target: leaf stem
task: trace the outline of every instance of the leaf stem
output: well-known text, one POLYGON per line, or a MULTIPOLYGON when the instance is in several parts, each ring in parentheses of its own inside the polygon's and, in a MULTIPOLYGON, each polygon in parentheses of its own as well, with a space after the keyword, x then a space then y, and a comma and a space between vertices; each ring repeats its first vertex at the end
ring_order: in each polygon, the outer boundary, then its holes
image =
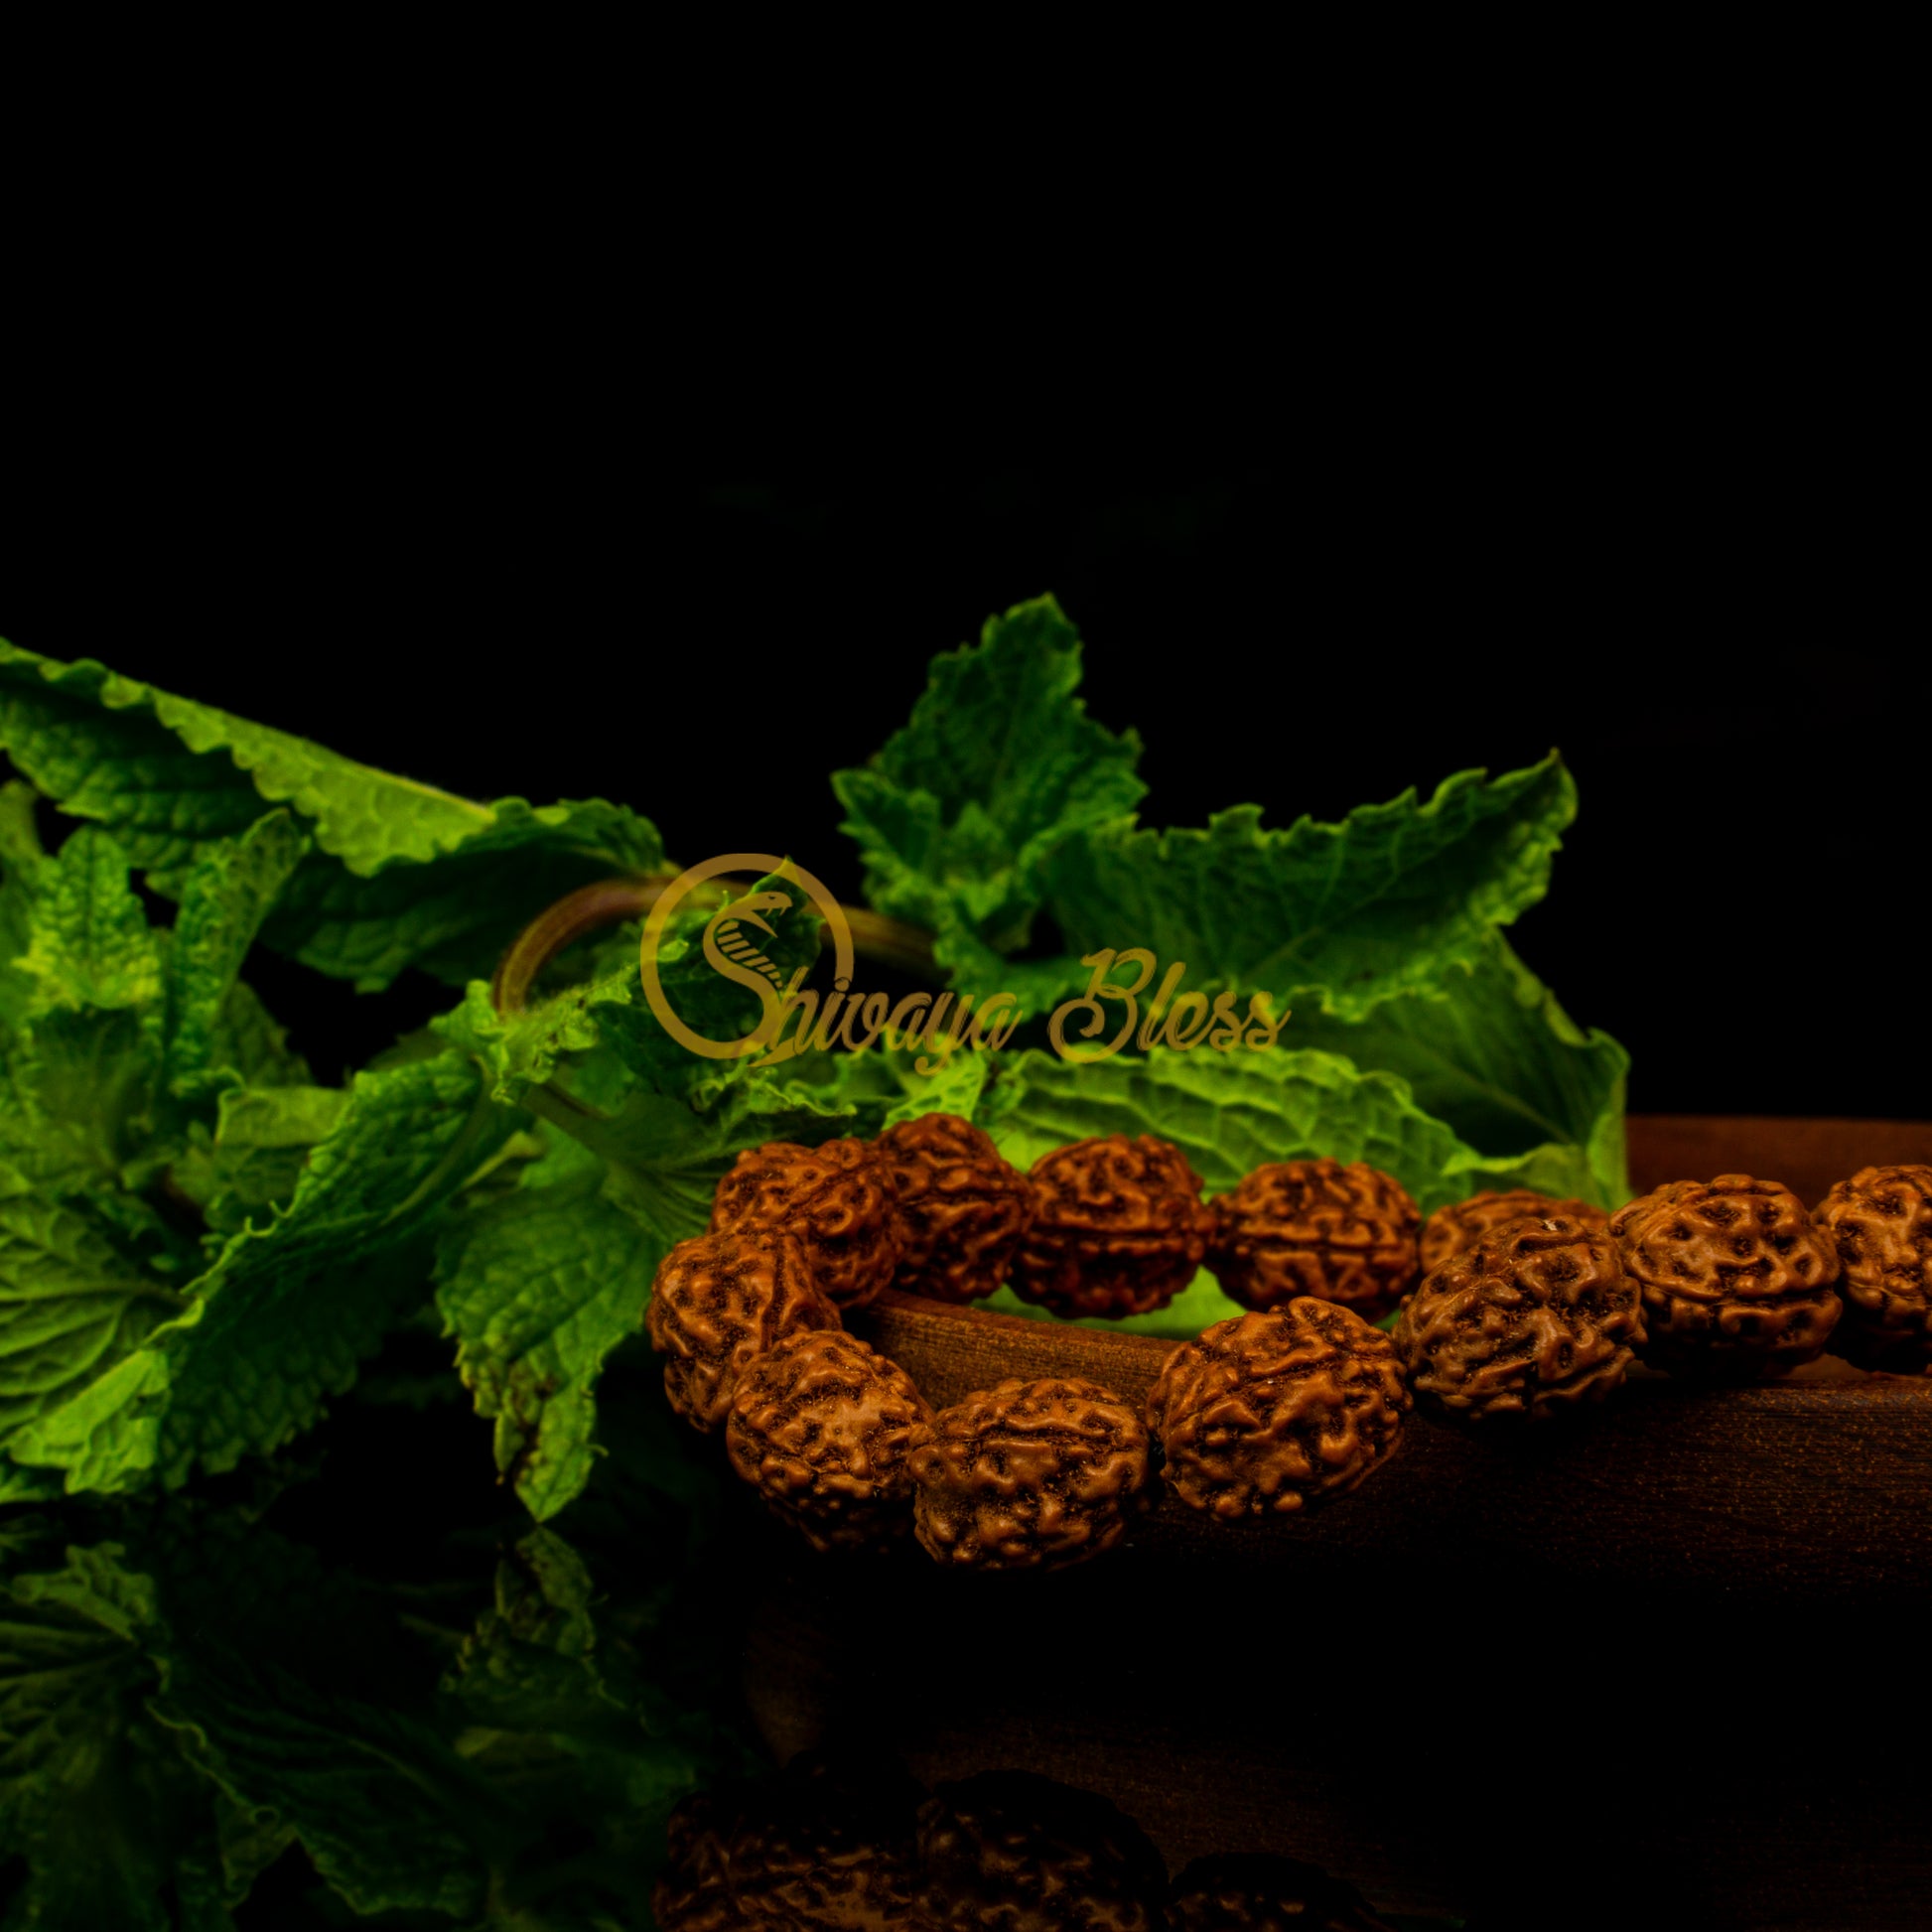
MULTIPOLYGON (((526 925, 503 954, 490 985, 491 1004, 499 1014, 513 1015, 524 1010, 530 991, 544 968, 570 945, 592 933, 645 915, 675 876, 666 874, 621 876, 588 885, 558 899, 526 925)), ((922 976, 937 978, 931 933, 864 907, 840 905, 858 953, 922 976)), ((752 881, 727 877, 693 889, 694 903, 715 905, 749 889, 752 881)))

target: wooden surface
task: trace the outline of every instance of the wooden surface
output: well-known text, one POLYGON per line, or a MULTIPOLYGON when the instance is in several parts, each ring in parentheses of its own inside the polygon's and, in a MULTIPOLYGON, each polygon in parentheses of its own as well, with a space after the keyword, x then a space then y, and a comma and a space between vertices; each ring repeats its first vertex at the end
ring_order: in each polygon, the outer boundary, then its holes
MULTIPOLYGON (((1781 1385, 1701 1391, 1648 1375, 1575 1426, 1494 1437, 1411 1422, 1398 1453, 1359 1490, 1314 1516, 1242 1529, 1203 1520, 1168 1501, 1119 1552, 1063 1575, 966 1578, 943 1574, 910 1548, 871 1569, 813 1558, 776 1530, 754 1565, 743 1685, 775 1756, 836 1737, 876 1739, 928 1783, 1003 1765, 1027 1767, 1107 1796, 1147 1829, 1173 1868, 1207 1852, 1269 1851, 1309 1859, 1349 1878, 1386 1911, 1473 1913, 1477 1923, 1836 1932, 1932 1927, 1932 1758, 1920 1748, 1923 1631, 1932 1625, 1932 1381, 1862 1375, 1831 1358, 1781 1385)), ((937 1405, 1011 1375, 1075 1373, 1139 1398, 1174 1343, 890 1297, 850 1324, 902 1364, 937 1405)), ((1860 1165, 1932 1158, 1932 1124, 1635 1119, 1629 1125, 1635 1184, 1738 1171, 1787 1181, 1810 1203, 1860 1165)))
MULTIPOLYGON (((1745 1389, 1697 1390, 1658 1376, 1631 1383, 1599 1411, 1531 1435, 1444 1429, 1413 1418, 1395 1456, 1357 1491, 1314 1516, 1233 1527, 1169 1504, 1138 1535, 1148 1550, 1200 1560, 1449 1562, 1521 1558, 1573 1572, 1663 1582, 1738 1581, 1853 1591, 1872 1585, 1932 1585, 1932 1379, 1864 1375, 1830 1356, 1786 1382, 1745 1389)), ((1174 1344, 1158 1338, 1017 1317, 891 1295, 850 1324, 905 1369, 936 1407, 1011 1376, 1078 1375, 1139 1401, 1174 1344)), ((1907 1123, 1632 1120, 1633 1181, 1743 1172, 1784 1179, 1813 1200, 1837 1177, 1875 1160, 1932 1159, 1932 1125, 1907 1123)))
POLYGON ((1711 1179, 1721 1173, 1744 1173, 1788 1184, 1809 1207, 1816 1205, 1832 1184, 1865 1166, 1898 1163, 1932 1164, 1932 1123, 1836 1119, 1635 1115, 1627 1119, 1630 1178, 1638 1194, 1679 1178, 1711 1179))

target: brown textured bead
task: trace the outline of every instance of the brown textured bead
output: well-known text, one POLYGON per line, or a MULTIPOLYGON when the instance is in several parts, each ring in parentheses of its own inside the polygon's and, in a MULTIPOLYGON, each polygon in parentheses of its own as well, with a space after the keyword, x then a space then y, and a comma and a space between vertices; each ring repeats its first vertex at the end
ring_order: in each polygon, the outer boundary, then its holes
POLYGON ((929 1924, 945 1932, 1162 1932, 1167 1873, 1159 1853, 1136 1825, 1103 1797, 1025 1771, 992 1771, 938 1787, 918 1812, 917 1846, 922 1879, 919 1900, 929 1924))
POLYGON ((911 1452, 915 1534, 928 1553, 941 1563, 990 1570, 1065 1567, 1111 1549, 1149 1500, 1150 1444, 1147 1430, 1132 1408, 1102 1387, 1073 1377, 1005 1381, 937 1414, 930 1438, 911 1452))
POLYGON ((1189 1506, 1227 1518, 1297 1511, 1350 1490, 1391 1454, 1412 1402, 1390 1338, 1347 1310, 1312 1298, 1298 1298, 1283 1309, 1222 1320, 1171 1353, 1148 1399, 1148 1419, 1164 1449, 1166 1483, 1189 1506))
POLYGON ((1005 1282, 1019 1242, 1034 1218, 1034 1191, 1028 1179, 1001 1157, 984 1131, 956 1116, 936 1112, 891 1127, 875 1143, 897 1185, 902 1249, 894 1285, 902 1290, 959 1305, 994 1294, 1005 1282))
POLYGON ((1724 1174, 1709 1182, 1685 1180, 1668 1184, 1620 1208, 1610 1223, 1625 1268, 1642 1286, 1647 1333, 1646 1358, 1677 1373, 1731 1380, 1750 1380, 1783 1373, 1820 1355, 1837 1321, 1841 1305, 1832 1288, 1840 1273, 1837 1251, 1788 1187, 1742 1174, 1724 1174))
POLYGON ((735 1470, 818 1550, 883 1548, 909 1527, 911 1486, 907 1453, 930 1435, 932 1413, 906 1373, 856 1337, 832 1330, 795 1334, 747 1366, 739 1376, 727 1426, 727 1448, 735 1470))
POLYGON ((670 1250, 656 1272, 645 1320, 652 1348, 669 1357, 662 1374, 672 1410, 703 1432, 710 1432, 725 1422, 737 1377, 748 1363, 791 1334, 837 1327, 838 1313, 818 1291, 803 1245, 785 1233, 753 1229, 740 1234, 712 1234, 680 1242, 670 1250))
POLYGON ((1169 1909, 1170 1932, 1389 1932, 1355 1889, 1315 1865, 1271 1855, 1218 1855, 1195 1860, 1173 1881, 1169 1909))
POLYGON ((1486 1191, 1435 1210, 1424 1224, 1420 1247, 1420 1268, 1426 1277, 1454 1255, 1470 1247, 1495 1227, 1524 1215, 1565 1217, 1597 1229, 1608 1229, 1609 1214, 1600 1207, 1581 1199, 1552 1197, 1524 1187, 1500 1192, 1486 1191))
POLYGON ((1372 1319, 1391 1309, 1418 1277, 1420 1210, 1395 1178, 1358 1161, 1346 1167, 1329 1158, 1265 1165, 1212 1202, 1207 1264, 1231 1299, 1250 1309, 1266 1311, 1304 1295, 1341 1305, 1372 1319))
POLYGON ((1205 1223, 1199 1179, 1177 1148, 1149 1135, 1134 1139, 1120 1134, 1075 1143, 1040 1158, 1031 1171, 1036 1213, 1014 1259, 1010 1282, 1017 1294, 1063 1316, 1117 1316, 1146 1313, 1165 1306, 1191 1281, 1203 1257, 1205 1223))
POLYGON ((715 1233, 750 1227, 771 1227, 794 1234, 804 1245, 821 1292, 839 1309, 858 1307, 870 1302, 890 1283, 899 1256, 899 1233, 891 1172, 869 1144, 847 1138, 812 1149, 780 1141, 743 1152, 716 1187, 711 1224, 715 1233))
POLYGON ((681 1801, 668 1826, 669 1860, 651 1902, 662 1932, 930 1932, 916 1901, 915 1817, 923 1792, 910 1779, 889 1767, 815 1753, 797 1758, 780 1775, 723 1786, 681 1801))
POLYGON ((1621 1383, 1645 1335, 1640 1288, 1626 1272, 1608 1228, 1564 1215, 1524 1215, 1491 1227, 1474 1245, 1451 1255, 1406 1300, 1392 1335, 1414 1391, 1450 1417, 1468 1419, 1509 1415, 1542 1419, 1603 1398, 1621 1383))
POLYGON ((1840 1260, 1844 1315, 1831 1343, 1836 1352, 1870 1367, 1913 1373, 1932 1369, 1932 1165, 1869 1166, 1834 1186, 1814 1214, 1815 1223, 1833 1244, 1840 1260))

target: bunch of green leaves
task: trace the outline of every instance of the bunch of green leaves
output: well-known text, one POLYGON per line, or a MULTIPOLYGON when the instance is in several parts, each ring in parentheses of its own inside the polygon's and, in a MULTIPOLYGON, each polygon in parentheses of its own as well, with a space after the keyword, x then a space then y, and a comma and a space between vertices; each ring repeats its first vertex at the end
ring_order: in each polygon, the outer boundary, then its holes
MULTIPOLYGON (((650 823, 606 802, 476 804, 83 663, 67 666, 0 643, 0 744, 25 777, 0 797, 0 1499, 170 1486, 278 1447, 318 1419, 387 1332, 435 1305, 481 1414, 494 1421, 499 1464, 538 1517, 581 1491, 592 1465, 593 1387, 610 1352, 638 1331, 652 1274, 667 1245, 701 1227, 716 1179, 739 1148, 776 1137, 820 1139, 854 1117, 745 1066, 698 1061, 665 1036, 638 996, 633 934, 525 1014, 498 1015, 483 982, 510 937, 556 898, 596 879, 660 875, 667 862, 650 823), (318 1086, 240 974, 257 943, 373 991, 410 967, 468 988, 441 1022, 336 1087, 318 1086), (35 833, 37 795, 84 822, 49 857, 35 833)), ((722 1033, 746 1030, 746 992, 715 981, 696 946, 702 912, 675 921, 662 950, 665 981, 693 1014, 722 1033)), ((787 969, 816 955, 816 925, 797 918, 773 949, 787 969)))
MULTIPOLYGON (((1397 1102, 1436 1125, 1429 1158, 1398 1173, 1425 1202, 1515 1180, 1615 1205, 1627 1196, 1621 1132, 1626 1054, 1603 1033, 1579 1029, 1512 950, 1503 930, 1547 892, 1553 857, 1577 809, 1574 783, 1558 757, 1493 779, 1476 770, 1450 775, 1426 802, 1413 791, 1329 825, 1307 818, 1269 829, 1258 806, 1233 806, 1201 828, 1154 829, 1137 823, 1139 740, 1100 728, 1079 700, 1081 640, 1050 598, 988 621, 980 643, 940 656, 908 723, 863 767, 834 775, 875 907, 930 926, 953 987, 982 999, 1010 989, 1036 1015, 1087 988, 1085 958, 1104 949, 1149 948, 1165 970, 1184 961, 1187 991, 1271 994, 1276 1013, 1290 1012, 1270 1070, 1251 1051, 1192 1050, 1184 1076, 1154 1052, 1143 1075, 1095 1068, 1067 1082, 1091 1102, 1061 1112, 1069 1131, 1104 1116, 1172 1137, 1196 1104, 1246 1107, 1257 1084, 1295 1085, 1314 1052, 1326 1056, 1316 1141, 1292 1130, 1254 1142, 1257 1160, 1375 1144, 1380 1117, 1397 1102), (1134 1079, 1145 1104, 1122 1112, 1102 1096, 1120 1079, 1134 1079)), ((1062 1077, 1035 1068, 1022 1082, 1062 1077)), ((1224 1164, 1202 1169, 1214 1186, 1224 1164)))
POLYGON ((614 1932, 646 1925, 670 1808, 690 1791, 751 1764, 747 1740, 714 1717, 720 1703, 685 1596, 704 1583, 685 1558, 689 1512, 675 1504, 631 1519, 654 1537, 655 1561, 595 1580, 584 1550, 538 1528, 503 1548, 490 1585, 470 1559, 411 1584, 327 1563, 312 1547, 238 1513, 178 1501, 148 1513, 123 1509, 113 1535, 44 1516, 13 1520, 0 1547, 0 1862, 12 1883, 5 1927, 226 1932, 269 1866, 286 1863, 271 1890, 309 1925, 359 1919, 426 1932, 512 1925, 526 1932, 614 1932))
POLYGON ((51 857, 39 852, 22 786, 5 793, 3 916, 13 945, 0 1042, 0 1443, 8 1456, 0 1496, 122 1490, 232 1466, 243 1454, 270 1450, 313 1421, 420 1286, 436 1209, 493 1158, 515 1121, 486 1100, 477 1068, 454 1052, 359 1074, 343 1090, 318 1089, 238 973, 265 915, 311 849, 307 834, 286 810, 269 810, 236 836, 203 841, 181 871, 173 925, 152 925, 118 839, 100 826, 79 829, 51 857))
MULTIPOLYGON (((775 1138, 813 1142, 936 1105, 980 1117, 1023 1165, 1050 1144, 1115 1129, 1175 1140, 1215 1190, 1261 1162, 1322 1152, 1389 1168, 1427 1207, 1487 1185, 1621 1199, 1623 1053, 1610 1038, 1578 1029, 1510 948, 1503 929, 1543 894, 1576 794, 1558 758, 1493 780, 1472 771, 1328 824, 1266 828, 1256 807, 1235 807, 1196 830, 1140 826, 1139 741, 1090 720, 1079 697, 1080 640, 1049 598, 991 620, 979 644, 940 656, 909 721, 865 767, 835 774, 876 910, 930 930, 939 967, 959 994, 1018 993, 1035 1018, 1087 984, 1083 955, 1133 944, 1186 965, 1190 991, 1268 994, 1292 1015, 1272 1050, 1156 1049, 1079 1068, 1034 1050, 920 1075, 886 1051, 772 1066, 697 1058, 666 1036, 641 998, 632 929, 575 950, 523 1011, 500 1012, 485 980, 507 939, 545 906, 590 880, 669 868, 650 823, 604 801, 472 803, 86 664, 63 665, 0 644, 0 744, 41 794, 84 824, 50 858, 39 850, 25 786, 0 808, 0 1042, 6 1085, 0 1160, 0 1497, 172 1484, 273 1449, 316 1420, 388 1330, 435 1313, 514 1490, 541 1521, 580 1494, 598 1458, 597 1382, 639 1329, 655 1267, 670 1243, 702 1229, 713 1185, 739 1150, 775 1138), (317 1086, 239 975, 255 943, 371 990, 413 967, 464 989, 451 1012, 340 1088, 317 1086)), ((705 963, 699 910, 676 915, 658 957, 672 1004, 716 1038, 746 1031, 758 1008, 705 963)), ((816 955, 815 923, 783 874, 759 886, 793 901, 767 950, 785 977, 816 955)), ((1155 1325, 1179 1332, 1228 1311, 1206 1277, 1155 1325)))
MULTIPOLYGON (((644 1005, 633 934, 626 930, 582 981, 519 1015, 498 1014, 481 983, 435 1030, 474 1055, 497 1104, 536 1110, 546 1131, 545 1157, 522 1167, 514 1187, 451 1222, 439 1251, 437 1297, 480 1411, 494 1421, 497 1461, 539 1520, 555 1514, 582 1489, 593 1465, 596 1382, 609 1355, 640 1330, 654 1273, 671 1243, 704 1231, 717 1181, 740 1150, 777 1139, 809 1145, 874 1124, 880 1110, 741 1061, 702 1060, 670 1039, 644 1005)), ((696 944, 706 913, 681 914, 658 953, 660 978, 674 1006, 723 1040, 749 1032, 759 1012, 752 996, 717 979, 696 944)), ((794 915, 780 920, 766 954, 785 976, 817 957, 817 928, 800 888, 776 877, 753 889, 791 897, 794 915)))

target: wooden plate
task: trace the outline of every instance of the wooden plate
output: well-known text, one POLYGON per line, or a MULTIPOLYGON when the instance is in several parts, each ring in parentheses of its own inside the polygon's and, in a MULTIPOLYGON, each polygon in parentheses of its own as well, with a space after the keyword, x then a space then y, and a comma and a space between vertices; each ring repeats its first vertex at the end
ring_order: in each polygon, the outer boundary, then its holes
MULTIPOLYGON (((826 1741, 870 1740, 929 1784, 1007 1765, 1103 1794, 1147 1830, 1173 1870, 1202 1854, 1266 1850, 1311 1861, 1349 1878, 1386 1912, 1476 1914, 1475 1924, 1852 1932, 1932 1924, 1932 1771, 1919 1744, 1919 1637, 1932 1613, 1932 1380, 1865 1376, 1830 1359, 1776 1386, 1701 1392, 1650 1376, 1575 1426, 1481 1438, 1415 1420, 1388 1465, 1321 1514, 1249 1528, 1202 1521, 1169 1500, 1116 1553, 1064 1573, 973 1577, 943 1573, 910 1547, 871 1564, 816 1558, 745 1503, 747 1624, 741 1684, 775 1759, 826 1741)), ((1140 1397, 1173 1342, 891 1297, 854 1322, 942 1404, 1007 1376, 1073 1373, 1140 1397)), ((1932 1159, 1932 1123, 1633 1118, 1629 1126, 1634 1184, 1740 1171, 1787 1181, 1810 1203, 1861 1165, 1932 1159)))
MULTIPOLYGON (((1564 1570, 1613 1573, 1633 1581, 1702 1582, 1750 1578, 1772 1585, 1834 1587, 1932 1583, 1932 1379, 1868 1376, 1830 1356, 1783 1382, 1739 1390, 1694 1390, 1659 1376, 1636 1381, 1603 1409, 1526 1441, 1489 1439, 1414 1421, 1391 1463, 1323 1513, 1255 1526, 1229 1526, 1169 1505, 1141 1530, 1136 1541, 1150 1552, 1203 1560, 1266 1561, 1274 1555, 1405 1563, 1521 1557, 1564 1570)), ((1151 1386, 1173 1342, 888 1295, 852 1325, 910 1374, 937 1407, 1011 1376, 1079 1375, 1138 1401, 1151 1386)), ((1932 1123, 1636 1116, 1628 1124, 1633 1186, 1642 1191, 1673 1178, 1740 1172, 1782 1180, 1813 1203, 1838 1179, 1870 1163, 1932 1160, 1932 1123)))

